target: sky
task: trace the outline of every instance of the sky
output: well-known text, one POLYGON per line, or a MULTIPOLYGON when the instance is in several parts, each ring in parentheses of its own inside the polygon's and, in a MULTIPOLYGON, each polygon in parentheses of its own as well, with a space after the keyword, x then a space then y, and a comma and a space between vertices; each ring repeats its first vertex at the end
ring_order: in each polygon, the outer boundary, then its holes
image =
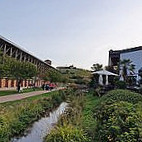
POLYGON ((108 65, 108 54, 110 49, 116 50, 129 48, 138 46, 142 46, 142 0, 0 0, 0 35, 5 37, 25 49, 39 58, 43 60, 49 59, 52 60, 53 66, 67 66, 72 65, 76 66, 80 68, 89 69, 95 63, 99 63, 104 65, 108 65))

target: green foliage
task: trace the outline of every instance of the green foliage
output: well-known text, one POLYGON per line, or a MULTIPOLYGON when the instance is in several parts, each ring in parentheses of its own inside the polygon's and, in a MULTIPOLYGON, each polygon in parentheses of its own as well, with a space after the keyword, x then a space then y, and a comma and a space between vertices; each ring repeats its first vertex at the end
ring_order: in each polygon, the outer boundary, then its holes
POLYGON ((45 113, 45 111, 47 112, 54 108, 56 106, 60 104, 65 99, 65 95, 64 91, 59 91, 61 92, 55 92, 49 97, 41 95, 40 97, 34 99, 30 98, 19 102, 15 102, 8 104, 1 104, 0 107, 0 142, 8 142, 10 138, 14 136, 14 135, 18 135, 24 132, 24 131, 29 125, 29 124, 38 119, 45 113), (56 105, 54 104, 53 99, 57 100, 56 103, 56 105))
POLYGON ((70 67, 72 68, 69 68, 65 69, 67 68, 61 69, 60 68, 61 73, 67 78, 68 82, 73 83, 81 84, 85 84, 89 83, 90 79, 91 73, 89 70, 81 69, 82 68, 78 68, 72 67, 74 68, 70 67))
POLYGON ((119 89, 126 89, 126 82, 124 81, 119 81, 119 80, 115 82, 115 86, 119 89))
POLYGON ((142 97, 140 94, 136 93, 126 90, 115 90, 108 92, 108 94, 103 96, 100 101, 98 105, 95 107, 94 112, 94 118, 98 119, 97 120, 97 127, 96 132, 97 132, 96 136, 98 136, 98 140, 100 141, 123 142, 138 142, 139 138, 140 140, 142 136, 142 112, 141 108, 142 104, 142 97))
POLYGON ((90 92, 85 96, 84 107, 82 113, 81 123, 82 127, 87 134, 91 139, 93 141, 94 141, 96 137, 96 133, 97 123, 96 119, 94 119, 93 115, 94 117, 93 109, 94 111, 94 109, 97 105, 99 101, 99 98, 95 96, 94 98, 93 93, 94 92, 90 92))
POLYGON ((43 77, 44 80, 54 82, 64 82, 64 83, 68 82, 68 77, 67 76, 62 74, 58 71, 52 69, 48 70, 48 71, 43 77))
POLYGON ((109 91, 109 92, 105 95, 101 98, 101 102, 105 104, 105 103, 107 104, 111 104, 115 102, 124 101, 126 101, 130 103, 135 104, 139 102, 140 101, 142 101, 142 96, 140 94, 132 92, 128 90, 124 90, 118 89, 116 90, 109 91))
POLYGON ((137 142, 139 138, 139 131, 140 119, 142 120, 142 116, 141 119, 140 116, 136 113, 135 106, 133 104, 125 102, 119 102, 109 105, 104 105, 102 109, 96 111, 95 116, 97 118, 98 122, 97 131, 97 135, 98 135, 100 140, 103 141, 108 141, 117 142, 115 141, 122 142, 137 142))
POLYGON ((3 65, 3 54, 0 50, 0 78, 2 78, 4 74, 3 65))
MULTIPOLYGON (((84 101, 85 103, 84 95, 78 90, 74 92, 72 91, 68 92, 70 93, 69 99, 68 97, 68 102, 70 102, 68 108, 65 112, 60 118, 58 124, 58 126, 46 137, 46 141, 49 142, 55 141, 60 142, 73 142, 71 141, 80 142, 89 142, 90 140, 90 139, 87 134, 88 133, 84 131, 82 126, 81 124, 83 120, 82 117, 82 110, 84 107, 84 101)), ((93 118, 93 115, 92 116, 93 118)))
POLYGON ((103 69, 103 65, 101 64, 95 63, 97 64, 92 64, 94 65, 90 68, 94 71, 98 71, 103 69))
POLYGON ((63 125, 65 126, 58 127, 51 132, 48 136, 45 141, 48 142, 89 142, 89 139, 88 139, 83 131, 84 130, 78 129, 75 127, 71 125, 63 125))
POLYGON ((5 77, 4 76, 13 78, 18 79, 24 79, 31 78, 35 76, 36 76, 37 72, 36 66, 31 63, 27 62, 21 62, 16 60, 16 59, 8 57, 9 56, 4 56, 2 60, 4 61, 2 63, 1 61, 0 68, 0 72, 2 72, 2 73, 1 77, 5 77))

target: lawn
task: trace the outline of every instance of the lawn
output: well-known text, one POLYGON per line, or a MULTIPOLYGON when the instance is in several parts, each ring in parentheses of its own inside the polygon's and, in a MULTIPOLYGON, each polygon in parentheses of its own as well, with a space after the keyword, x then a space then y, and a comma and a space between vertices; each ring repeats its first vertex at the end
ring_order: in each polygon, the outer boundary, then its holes
MULTIPOLYGON (((17 90, 3 90, 5 91, 0 91, 0 96, 12 95, 13 94, 18 94, 17 90)), ((26 93, 34 91, 40 91, 42 89, 40 88, 35 88, 35 90, 32 89, 34 88, 27 88, 22 90, 24 91, 20 93, 26 93)))

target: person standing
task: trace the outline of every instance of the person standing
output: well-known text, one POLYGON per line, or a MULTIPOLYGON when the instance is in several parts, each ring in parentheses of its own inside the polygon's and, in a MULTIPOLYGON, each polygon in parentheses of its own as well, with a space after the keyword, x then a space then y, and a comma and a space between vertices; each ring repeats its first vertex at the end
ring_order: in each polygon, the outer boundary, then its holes
POLYGON ((43 84, 42 87, 43 90, 45 90, 45 84, 43 84))
POLYGON ((19 94, 20 92, 20 82, 19 80, 17 87, 17 90, 19 94))

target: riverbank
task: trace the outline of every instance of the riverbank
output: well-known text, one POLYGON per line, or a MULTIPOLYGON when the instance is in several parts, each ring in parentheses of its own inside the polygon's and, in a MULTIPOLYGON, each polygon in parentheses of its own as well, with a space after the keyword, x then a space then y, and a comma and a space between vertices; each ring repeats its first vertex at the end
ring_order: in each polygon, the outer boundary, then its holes
POLYGON ((32 123, 36 120, 38 120, 44 114, 51 111, 51 110, 55 108, 61 104, 61 102, 65 101, 67 92, 67 90, 61 91, 62 90, 58 91, 52 92, 45 94, 28 98, 23 100, 11 102, 0 104, 0 142, 7 142, 13 137, 20 134, 24 133, 24 130, 32 123))
POLYGON ((94 134, 96 127, 96 122, 94 118, 93 117, 93 110, 95 106, 96 106, 100 99, 99 97, 91 95, 93 94, 91 93, 83 93, 79 91, 77 91, 71 96, 70 97, 68 101, 69 101, 69 105, 67 110, 60 119, 56 128, 51 131, 51 132, 45 139, 46 142, 56 141, 61 142, 68 142, 72 141, 77 142, 81 141, 86 142, 90 142, 94 134))
POLYGON ((48 135, 52 129, 53 129, 58 121, 59 117, 63 114, 66 109, 68 104, 64 102, 62 102, 57 108, 53 110, 48 114, 46 114, 40 118, 40 119, 36 121, 27 129, 26 130, 24 133, 24 135, 12 138, 11 142, 43 142, 44 140, 44 138, 48 132, 48 135))

